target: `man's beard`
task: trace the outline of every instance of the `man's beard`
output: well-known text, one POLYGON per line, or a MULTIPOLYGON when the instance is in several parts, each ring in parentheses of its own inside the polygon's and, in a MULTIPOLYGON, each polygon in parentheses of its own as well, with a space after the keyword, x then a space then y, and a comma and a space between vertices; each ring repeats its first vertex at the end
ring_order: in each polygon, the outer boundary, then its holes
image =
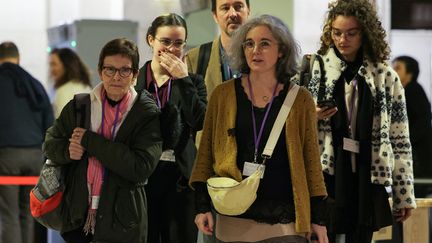
POLYGON ((237 29, 241 26, 241 23, 237 21, 233 21, 228 23, 226 28, 224 32, 225 32, 227 36, 232 37, 232 36, 237 29), (232 24, 234 24, 238 27, 234 29, 230 29, 229 26, 230 25, 232 24))

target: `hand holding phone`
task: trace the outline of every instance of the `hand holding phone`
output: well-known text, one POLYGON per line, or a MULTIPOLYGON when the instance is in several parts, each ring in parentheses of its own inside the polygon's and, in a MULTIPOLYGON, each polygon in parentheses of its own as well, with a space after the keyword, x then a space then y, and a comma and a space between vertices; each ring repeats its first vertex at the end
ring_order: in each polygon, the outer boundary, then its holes
POLYGON ((322 100, 317 102, 317 106, 321 108, 325 107, 330 108, 336 107, 336 103, 334 99, 331 99, 327 100, 322 100))

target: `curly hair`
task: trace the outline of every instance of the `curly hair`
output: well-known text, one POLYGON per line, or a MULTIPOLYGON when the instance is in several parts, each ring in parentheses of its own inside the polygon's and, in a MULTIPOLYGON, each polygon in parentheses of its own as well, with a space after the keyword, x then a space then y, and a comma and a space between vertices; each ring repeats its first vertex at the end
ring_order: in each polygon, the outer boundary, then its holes
POLYGON ((332 25, 333 21, 339 16, 355 17, 360 26, 362 35, 362 47, 364 56, 373 62, 382 62, 389 59, 390 49, 385 39, 386 34, 377 15, 375 8, 368 0, 339 0, 329 4, 329 10, 323 28, 322 36, 320 36, 321 46, 318 53, 324 55, 330 47, 334 45, 331 35, 332 25))
POLYGON ((237 30, 232 38, 230 49, 230 63, 231 67, 244 73, 250 73, 250 69, 247 63, 243 48, 243 44, 249 31, 258 26, 266 26, 270 31, 279 44, 279 52, 285 54, 279 58, 276 64, 276 75, 278 82, 283 83, 291 78, 297 71, 296 61, 300 51, 299 47, 288 28, 280 18, 265 14, 251 19, 243 25, 237 30))

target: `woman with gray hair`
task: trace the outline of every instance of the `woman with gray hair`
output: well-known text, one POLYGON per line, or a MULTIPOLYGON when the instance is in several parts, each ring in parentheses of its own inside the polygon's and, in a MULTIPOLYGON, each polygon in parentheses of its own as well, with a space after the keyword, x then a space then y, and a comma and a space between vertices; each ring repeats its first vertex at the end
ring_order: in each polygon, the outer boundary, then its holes
POLYGON ((327 195, 321 171, 319 156, 315 107, 312 97, 306 89, 300 88, 282 130, 282 134, 278 139, 271 158, 267 158, 264 173, 257 192, 257 198, 246 212, 237 216, 227 216, 217 212, 216 233, 212 231, 214 222, 211 212, 211 202, 206 186, 206 180, 213 176, 225 176, 240 181, 251 174, 247 172, 254 164, 261 164, 263 150, 284 100, 296 80, 296 60, 299 50, 297 45, 286 25, 278 18, 268 15, 263 15, 249 21, 238 30, 233 38, 233 45, 230 50, 233 67, 242 72, 242 77, 228 81, 218 86, 213 92, 208 105, 198 154, 190 180, 190 184, 196 190, 196 199, 197 213, 195 221, 199 230, 208 235, 215 233, 219 242, 306 242, 312 231, 317 235, 316 242, 322 243, 327 242, 326 229, 323 225, 324 199, 327 195))

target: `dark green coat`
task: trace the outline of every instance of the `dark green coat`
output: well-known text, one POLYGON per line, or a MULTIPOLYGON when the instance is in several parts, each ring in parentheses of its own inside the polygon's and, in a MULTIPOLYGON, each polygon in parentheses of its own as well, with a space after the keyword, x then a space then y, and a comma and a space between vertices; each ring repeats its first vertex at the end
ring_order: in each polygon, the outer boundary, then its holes
POLYGON ((94 132, 87 131, 82 140, 82 145, 86 151, 85 158, 80 161, 74 161, 69 158, 68 141, 76 124, 73 102, 69 102, 51 128, 47 131, 44 149, 47 157, 57 164, 67 164, 66 188, 64 194, 63 208, 64 222, 63 233, 75 229, 82 228, 85 222, 88 208, 87 169, 87 156, 94 156, 101 162, 105 169, 104 180, 101 193, 94 237, 94 242, 112 242, 145 243, 147 235, 147 213, 146 198, 144 190, 144 183, 154 170, 160 157, 162 141, 160 134, 159 111, 150 95, 145 91, 134 104, 119 129, 113 142, 94 132))

